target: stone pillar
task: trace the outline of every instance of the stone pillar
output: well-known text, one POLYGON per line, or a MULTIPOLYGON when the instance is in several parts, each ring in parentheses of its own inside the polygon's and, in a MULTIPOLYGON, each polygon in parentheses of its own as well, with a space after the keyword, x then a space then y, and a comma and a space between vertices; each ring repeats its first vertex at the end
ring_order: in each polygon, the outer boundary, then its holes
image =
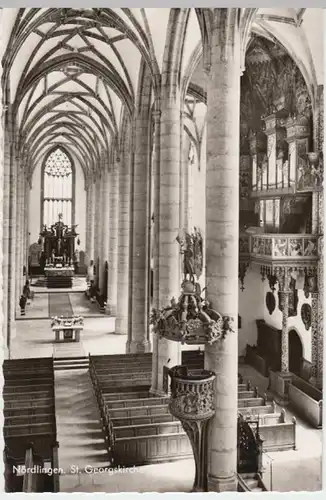
POLYGON ((118 169, 120 165, 116 159, 111 165, 110 176, 110 202, 109 225, 109 256, 107 300, 107 313, 112 316, 116 316, 117 304, 117 258, 118 230, 118 219, 119 197, 119 186, 118 169))
POLYGON ((131 188, 132 192, 131 235, 130 262, 130 290, 128 339, 126 347, 127 353, 145 352, 149 352, 151 348, 149 340, 149 323, 148 312, 149 290, 149 269, 150 251, 149 244, 150 178, 149 129, 152 125, 149 121, 149 116, 144 116, 140 115, 135 122, 135 147, 131 188))
POLYGON ((238 341, 237 330, 238 302, 239 220, 239 159, 240 143, 239 139, 240 121, 240 42, 235 9, 213 9, 214 25, 211 35, 211 56, 207 84, 207 157, 206 180, 206 275, 207 297, 214 309, 221 313, 228 325, 225 339, 205 347, 205 368, 216 373, 216 381, 214 391, 214 404, 216 412, 209 425, 208 448, 208 491, 237 491, 237 445, 238 341))
POLYGON ((99 272, 100 250, 100 239, 101 241, 100 234, 101 230, 100 225, 101 200, 101 176, 98 172, 95 184, 95 210, 94 233, 94 264, 96 267, 97 284, 98 284, 99 272))
MULTIPOLYGON (((5 180, 5 143, 4 139, 5 133, 5 112, 1 107, 0 112, 0 239, 2 247, 0 254, 0 283, 4 284, 0 288, 0 327, 4 337, 5 336, 6 328, 6 312, 7 308, 6 303, 6 295, 5 290, 6 286, 6 282, 4 278, 4 257, 3 253, 4 249, 5 232, 4 223, 5 219, 4 208, 4 200, 6 187, 5 180)), ((5 338, 3 338, 3 356, 5 360, 8 356, 7 347, 5 338)), ((0 101, 2 104, 2 87, 0 84, 0 101)), ((2 75, 2 66, 0 63, 0 80, 2 75)), ((2 59, 2 48, 0 43, 0 54, 2 59)), ((1 15, 2 9, 0 9, 0 21, 1 19, 1 15)))
POLYGON ((277 279, 279 285, 280 299, 280 306, 282 313, 281 349, 281 372, 271 372, 270 381, 270 388, 277 398, 279 403, 283 404, 288 401, 288 386, 291 381, 292 375, 289 371, 289 348, 288 325, 289 303, 289 299, 292 292, 290 288, 292 268, 280 267, 275 269, 275 276, 277 279))
MULTIPOLYGON (((179 228, 185 230, 186 228, 185 210, 186 204, 186 193, 187 189, 186 170, 187 166, 184 160, 184 151, 185 137, 186 133, 184 129, 184 123, 186 115, 185 111, 181 111, 180 116, 180 163, 179 161, 180 173, 179 180, 180 190, 179 201, 180 199, 179 222, 179 228)), ((181 265, 181 258, 180 263, 181 265)))
POLYGON ((130 150, 131 148, 130 125, 127 132, 123 140, 123 146, 122 157, 119 168, 119 206, 118 245, 118 274, 117 278, 118 282, 117 291, 117 312, 115 333, 127 335, 128 331, 129 295, 129 258, 130 236, 130 208, 131 186, 131 165, 132 155, 130 150))
POLYGON ((30 185, 29 180, 26 176, 27 176, 27 172, 25 171, 25 205, 24 209, 25 227, 25 236, 24 257, 24 262, 26 266, 26 271, 28 277, 29 254, 30 239, 29 226, 29 213, 30 191, 30 185))
POLYGON ((103 251, 104 228, 103 219, 103 215, 104 207, 103 200, 104 178, 104 173, 105 172, 101 171, 99 182, 98 194, 99 200, 99 209, 97 214, 98 224, 98 231, 97 229, 98 237, 98 250, 97 254, 99 258, 98 271, 97 269, 98 275, 98 284, 101 294, 103 290, 103 276, 104 272, 103 251))
POLYGON ((189 229, 193 227, 193 219, 194 197, 194 169, 198 167, 198 162, 201 160, 198 157, 196 162, 196 153, 195 149, 193 145, 191 147, 191 143, 189 140, 190 144, 190 150, 188 147, 187 156, 187 164, 188 186, 188 191, 187 204, 185 208, 187 212, 185 216, 187 221, 187 228, 189 229))
POLYGON ((90 182, 88 178, 86 181, 86 228, 85 255, 85 264, 88 264, 89 260, 90 250, 90 225, 91 213, 90 209, 91 201, 91 197, 90 193, 91 191, 90 182))
MULTIPOLYGON (((153 166, 154 187, 153 191, 154 203, 154 225, 153 229, 154 233, 153 238, 153 308, 158 309, 159 307, 159 282, 160 260, 160 238, 159 225, 160 219, 159 215, 160 211, 160 190, 161 176, 160 165, 161 161, 160 154, 160 147, 161 111, 155 110, 157 111, 153 111, 154 127, 153 166)), ((155 393, 157 386, 157 373, 158 351, 158 338, 156 333, 152 331, 152 380, 150 392, 155 393)))
POLYGON ((15 289, 16 287, 15 300, 15 310, 16 310, 22 290, 21 283, 22 285, 22 276, 23 272, 21 262, 21 257, 23 242, 23 222, 22 218, 23 202, 24 202, 23 195, 24 195, 23 188, 23 172, 20 167, 19 158, 17 160, 17 166, 18 170, 17 175, 17 187, 16 210, 16 253, 15 257, 16 265, 15 289))
POLYGON ((27 275, 26 256, 26 226, 28 226, 28 217, 25 218, 27 200, 26 193, 26 187, 25 168, 22 171, 22 192, 21 215, 21 229, 22 233, 21 242, 20 263, 21 271, 21 277, 20 290, 22 290, 27 276, 24 276, 24 265, 26 269, 26 273, 27 275))
MULTIPOLYGON (((103 250, 102 254, 103 266, 105 266, 105 262, 109 262, 109 233, 110 229, 109 225, 110 211, 110 176, 107 165, 104 170, 103 177, 103 216, 102 221, 103 241, 102 239, 103 250)), ((103 275, 101 292, 105 295, 107 295, 107 283, 104 283, 104 267, 101 275, 103 275), (104 286, 106 288, 104 291, 104 286)))
POLYGON ((8 344, 9 345, 11 339, 15 337, 15 324, 16 302, 16 250, 17 240, 16 242, 17 207, 16 203, 17 197, 17 162, 15 156, 15 147, 13 139, 11 145, 10 157, 9 190, 9 224, 8 245, 7 249, 8 253, 8 316, 7 320, 8 324, 8 337, 10 337, 8 344))
POLYGON ((95 204, 96 200, 96 187, 94 179, 92 179, 89 188, 89 203, 88 210, 90 211, 89 222, 89 245, 88 266, 90 261, 95 259, 94 249, 95 241, 95 221, 96 219, 95 214, 96 208, 95 204))
MULTIPOLYGON (((180 122, 180 97, 178 93, 174 98, 163 102, 160 129, 160 187, 158 220, 159 242, 159 262, 155 265, 159 265, 159 271, 158 296, 154 303, 155 307, 163 308, 169 305, 172 298, 178 299, 180 292, 180 264, 179 246, 175 239, 179 232, 180 216, 179 211, 180 183, 179 179, 180 173, 180 133, 181 129, 180 122)), ((169 340, 156 338, 156 351, 153 357, 153 374, 151 392, 156 395, 165 394, 167 389, 164 385, 164 367, 170 368, 181 363, 181 349, 180 344, 169 340)))
POLYGON ((184 223, 184 227, 187 232, 191 231, 192 226, 191 215, 192 200, 191 183, 191 173, 190 171, 192 166, 189 160, 190 139, 188 135, 184 130, 183 134, 182 153, 182 170, 184 177, 184 194, 183 192, 184 200, 184 206, 183 208, 184 212, 183 219, 184 223))
POLYGON ((289 296, 291 292, 290 288, 291 276, 291 268, 277 268, 275 273, 279 286, 281 308, 282 310, 282 323, 281 346, 281 371, 284 375, 289 373, 289 349, 288 326, 289 302, 289 296))

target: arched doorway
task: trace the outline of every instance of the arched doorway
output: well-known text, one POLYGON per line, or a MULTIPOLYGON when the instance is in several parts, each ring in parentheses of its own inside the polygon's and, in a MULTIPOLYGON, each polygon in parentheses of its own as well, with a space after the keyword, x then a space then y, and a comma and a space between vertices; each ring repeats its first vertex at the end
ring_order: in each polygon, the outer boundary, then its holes
POLYGON ((298 334, 295 330, 290 330, 289 333, 289 371, 297 375, 300 375, 301 367, 301 360, 303 356, 303 349, 301 340, 298 334))

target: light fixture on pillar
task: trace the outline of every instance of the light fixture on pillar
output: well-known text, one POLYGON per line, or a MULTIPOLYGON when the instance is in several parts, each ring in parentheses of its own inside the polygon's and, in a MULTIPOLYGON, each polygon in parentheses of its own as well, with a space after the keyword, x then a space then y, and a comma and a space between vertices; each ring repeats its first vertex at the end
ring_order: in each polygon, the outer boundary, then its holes
POLYGON ((232 323, 232 319, 227 316, 223 316, 211 308, 211 305, 207 299, 202 297, 202 292, 201 287, 198 281, 202 273, 203 263, 203 241, 200 231, 195 227, 193 234, 185 233, 177 237, 177 240, 180 245, 183 257, 184 277, 181 287, 182 291, 178 301, 173 297, 169 306, 161 310, 153 309, 151 316, 150 321, 159 337, 163 337, 170 340, 188 344, 212 344, 220 340, 224 339, 228 332, 234 332, 234 328, 232 323))

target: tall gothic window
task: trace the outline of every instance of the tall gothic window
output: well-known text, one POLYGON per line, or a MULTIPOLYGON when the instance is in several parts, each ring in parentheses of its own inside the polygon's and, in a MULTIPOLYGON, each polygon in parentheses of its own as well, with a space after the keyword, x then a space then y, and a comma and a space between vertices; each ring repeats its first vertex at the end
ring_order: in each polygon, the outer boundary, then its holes
POLYGON ((46 224, 48 227, 57 222, 59 213, 63 213, 63 222, 69 226, 74 225, 74 195, 73 191, 74 183, 74 175, 73 166, 67 154, 59 147, 50 153, 45 162, 43 174, 43 201, 42 205, 43 211, 43 224, 46 224))

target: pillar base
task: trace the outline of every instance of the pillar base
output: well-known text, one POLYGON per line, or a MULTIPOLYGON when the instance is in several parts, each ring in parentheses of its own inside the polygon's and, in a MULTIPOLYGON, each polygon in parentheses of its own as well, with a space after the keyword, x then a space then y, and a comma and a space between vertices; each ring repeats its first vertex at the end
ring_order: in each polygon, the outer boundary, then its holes
POLYGON ((270 371, 270 377, 269 386, 270 390, 276 397, 276 401, 280 404, 284 404, 288 403, 288 389, 292 379, 292 372, 276 372, 270 371))
POLYGON ((128 333, 128 318, 123 319, 119 318, 116 318, 115 331, 116 334, 123 335, 127 335, 128 333))
POLYGON ((126 346, 126 353, 129 354, 146 353, 151 352, 151 345, 149 341, 143 341, 145 342, 137 341, 127 341, 126 346))
POLYGON ((208 475, 207 484, 208 488, 208 492, 212 491, 214 492, 218 492, 237 491, 237 480, 236 475, 233 476, 229 478, 219 478, 212 476, 208 475))
POLYGON ((115 317, 116 317, 117 310, 117 306, 114 304, 108 304, 107 302, 105 313, 110 316, 115 317))
POLYGON ((169 396, 169 394, 165 392, 151 387, 149 391, 149 394, 154 397, 165 397, 169 396))

